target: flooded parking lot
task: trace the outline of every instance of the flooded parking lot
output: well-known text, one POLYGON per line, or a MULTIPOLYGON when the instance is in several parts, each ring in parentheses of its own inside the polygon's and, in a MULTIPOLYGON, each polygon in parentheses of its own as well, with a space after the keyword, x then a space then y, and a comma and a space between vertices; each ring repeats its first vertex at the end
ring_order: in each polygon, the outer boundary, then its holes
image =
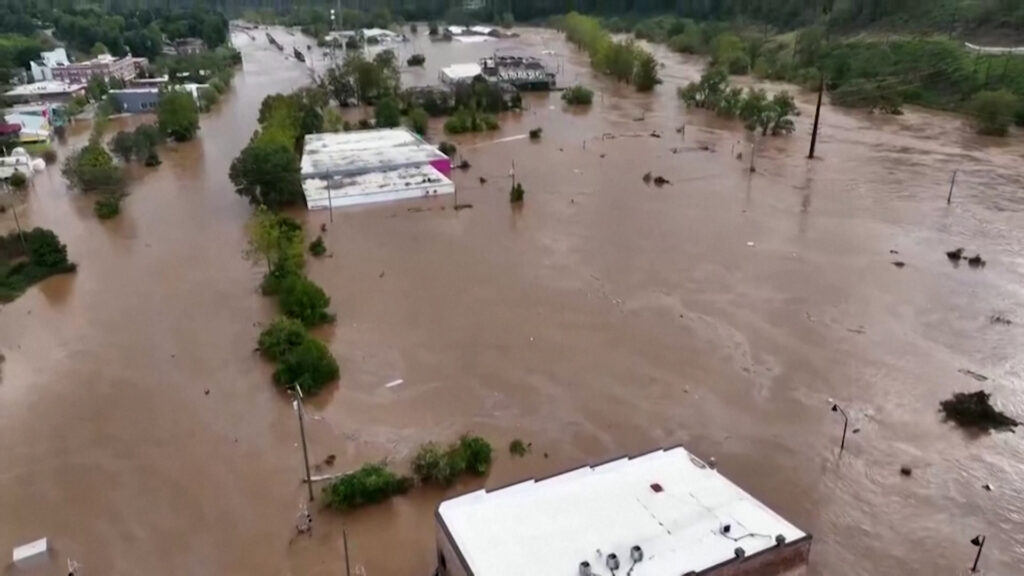
MULTIPOLYGON (((815 537, 810 575, 967 574, 976 533, 989 536, 982 564, 988 574, 1014 574, 1024 562, 1024 449, 1016 434, 971 437, 940 421, 937 403, 952 392, 983 386, 957 370, 976 370, 1005 412, 1024 417, 1024 251, 1022 144, 976 137, 959 117, 913 110, 898 118, 825 108, 816 161, 806 160, 814 95, 802 94, 796 134, 759 141, 755 174, 748 171, 750 137, 738 125, 683 108, 674 87, 699 77, 702 63, 658 50, 665 84, 648 96, 593 74, 584 60, 551 31, 525 30, 521 39, 480 44, 430 43, 423 35, 401 48, 399 60, 422 51, 426 67, 402 72, 405 84, 433 83, 441 66, 506 50, 542 54, 559 69, 561 84, 586 83, 598 92, 590 111, 565 110, 557 94, 529 94, 524 113, 503 115, 500 132, 454 138, 473 168, 455 175, 459 200, 474 207, 456 213, 449 198, 334 212, 297 212, 310 232, 326 222, 329 257, 308 263, 308 272, 332 297, 337 324, 318 332, 342 364, 342 381, 309 404, 311 459, 337 454, 340 471, 388 457, 400 467, 420 443, 474 431, 492 440, 499 456, 486 487, 680 442, 704 458, 715 457, 726 475, 815 537), (943 252, 960 246, 989 260, 985 270, 951 267, 943 252), (832 397, 850 413, 852 434, 838 456, 842 420, 828 410, 832 397), (527 196, 519 211, 507 203, 512 164, 527 196), (534 443, 531 456, 511 461, 503 448, 515 437, 534 443), (945 202, 953 169, 961 170, 951 207, 945 202), (659 187, 642 183, 648 170, 671 182, 659 187), (538 125, 545 129, 539 143, 521 137, 538 125), (989 322, 996 313, 1016 322, 1007 326, 989 322)), ((68 245, 78 273, 48 280, 0 310, 0 541, 4 549, 47 535, 60 556, 74 557, 89 574, 339 574, 344 569, 343 524, 348 534, 351 564, 369 575, 423 575, 433 571, 433 510, 446 493, 430 489, 346 516, 318 512, 314 537, 293 540, 294 519, 305 496, 297 424, 289 401, 272 386, 269 366, 252 353, 258 334, 275 310, 256 290, 263 270, 243 259, 248 204, 232 192, 227 166, 253 133, 262 97, 307 83, 308 69, 272 48, 258 35, 234 37, 245 61, 230 95, 203 121, 200 139, 163 154, 164 166, 138 176, 117 220, 98 222, 88 201, 67 190, 55 165, 39 176, 19 214, 23 225, 53 228, 68 245)), ((279 30, 286 51, 305 40, 279 30)), ((10 212, 0 216, 4 233, 14 225, 10 212)), ((479 488, 467 480, 447 494, 479 488)))

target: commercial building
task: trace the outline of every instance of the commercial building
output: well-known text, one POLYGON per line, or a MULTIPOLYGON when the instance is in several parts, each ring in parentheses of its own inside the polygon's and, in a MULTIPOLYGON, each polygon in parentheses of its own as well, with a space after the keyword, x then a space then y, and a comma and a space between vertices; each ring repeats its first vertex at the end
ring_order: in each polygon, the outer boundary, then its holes
POLYGON ((481 75, 483 70, 480 64, 474 63, 460 63, 458 64, 453 64, 443 68, 439 72, 439 80, 445 84, 455 84, 461 82, 467 82, 481 75))
POLYGON ((681 447, 677 447, 594 466, 587 466, 541 480, 531 480, 492 491, 480 490, 442 502, 436 514, 438 576, 610 576, 775 576, 791 574, 807 564, 812 538, 681 447))
POLYGON ((30 62, 30 69, 33 81, 37 82, 50 81, 54 80, 52 69, 61 66, 65 66, 70 64, 66 50, 63 48, 57 48, 51 51, 45 51, 40 53, 40 58, 30 62))
POLYGON ((132 79, 147 67, 149 61, 144 58, 137 58, 129 56, 120 58, 115 58, 108 54, 103 54, 91 60, 69 64, 52 68, 53 79, 71 83, 86 83, 94 77, 101 77, 108 81, 113 78, 118 78, 126 82, 132 79))
POLYGON ((301 169, 302 183, 308 209, 312 210, 441 195, 455 193, 454 183, 450 180, 451 160, 444 154, 405 128, 394 128, 335 133, 311 134, 305 137, 301 169))
POLYGON ((20 128, 19 133, 19 142, 24 143, 49 142, 52 135, 52 128, 48 118, 42 115, 33 113, 23 113, 13 112, 9 110, 5 112, 3 119, 4 123, 11 125, 16 125, 20 128))
POLYGON ((155 112, 158 106, 161 92, 165 90, 179 90, 189 93, 198 104, 201 90, 210 87, 205 84, 186 83, 165 88, 147 87, 110 90, 107 94, 117 103, 117 112, 134 114, 155 112))
POLYGON ((85 83, 67 83, 60 81, 43 81, 16 87, 3 95, 6 101, 12 103, 45 102, 69 102, 76 96, 84 96, 86 87, 85 83))

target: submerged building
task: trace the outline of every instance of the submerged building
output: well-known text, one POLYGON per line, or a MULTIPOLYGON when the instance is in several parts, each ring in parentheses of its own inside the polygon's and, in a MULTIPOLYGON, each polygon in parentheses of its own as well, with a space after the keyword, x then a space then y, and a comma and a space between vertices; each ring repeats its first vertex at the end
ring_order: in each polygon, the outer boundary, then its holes
POLYGON ((454 193, 455 186, 451 179, 451 161, 449 157, 404 127, 333 133, 310 134, 305 137, 301 169, 302 184, 308 209, 312 210, 441 195, 454 193))
POLYGON ((540 480, 530 480, 492 491, 480 490, 442 502, 435 516, 437 527, 437 575, 442 576, 677 576, 777 576, 795 573, 807 564, 812 538, 680 446, 594 466, 587 466, 540 480))

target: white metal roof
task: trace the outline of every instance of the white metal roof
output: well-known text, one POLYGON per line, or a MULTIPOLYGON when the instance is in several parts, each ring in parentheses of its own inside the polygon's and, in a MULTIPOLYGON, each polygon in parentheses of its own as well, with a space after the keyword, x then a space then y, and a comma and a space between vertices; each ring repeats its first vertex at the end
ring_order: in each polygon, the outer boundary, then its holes
POLYGON ((631 572, 632 576, 672 576, 704 570, 734 558, 738 546, 749 556, 776 546, 776 536, 780 534, 790 543, 807 535, 681 447, 657 451, 633 459, 625 458, 595 467, 585 467, 540 481, 531 480, 491 492, 481 490, 443 502, 437 512, 474 576, 561 576, 578 574, 580 562, 588 560, 595 575, 608 575, 606 556, 615 552, 621 563, 620 574, 631 572), (630 551, 635 544, 643 549, 643 559, 631 571, 630 551), (729 534, 723 534, 724 525, 729 525, 729 534))
POLYGON ((454 183, 429 164, 334 178, 311 178, 303 180, 303 187, 307 203, 307 209, 311 210, 423 197, 450 194, 454 193, 454 183))
POLYGON ((444 154, 405 128, 393 128, 333 133, 312 134, 305 136, 301 168, 302 177, 306 178, 331 174, 338 175, 370 172, 427 163, 446 158, 444 154))
POLYGON ((85 88, 85 84, 69 84, 59 81, 43 81, 19 86, 5 93, 6 96, 22 96, 52 94, 66 94, 76 92, 85 88))
POLYGON ((441 73, 442 77, 450 81, 462 80, 467 79, 471 79, 482 73, 482 69, 479 63, 462 63, 455 64, 442 68, 441 73))

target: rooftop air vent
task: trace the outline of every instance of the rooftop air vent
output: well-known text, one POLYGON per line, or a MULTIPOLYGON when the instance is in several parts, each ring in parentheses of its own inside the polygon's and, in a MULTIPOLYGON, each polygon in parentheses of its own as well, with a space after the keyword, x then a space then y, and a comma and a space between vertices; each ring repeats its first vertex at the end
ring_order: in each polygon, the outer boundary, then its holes
POLYGON ((633 563, 638 563, 643 560, 644 554, 642 548, 638 545, 633 545, 630 551, 630 558, 633 563))
POLYGON ((724 535, 729 535, 731 531, 731 524, 726 524, 721 527, 721 534, 724 535))
POLYGON ((781 534, 777 534, 775 537, 775 541, 776 545, 781 546, 785 544, 787 540, 785 536, 781 534))
POLYGON ((592 576, 591 564, 587 561, 582 561, 579 565, 579 576, 592 576))
POLYGON ((734 553, 735 557, 741 559, 745 557, 745 550, 741 547, 737 547, 734 549, 734 553))
POLYGON ((619 559, 615 553, 610 553, 606 558, 606 564, 609 570, 613 571, 613 572, 619 569, 620 565, 619 559))

